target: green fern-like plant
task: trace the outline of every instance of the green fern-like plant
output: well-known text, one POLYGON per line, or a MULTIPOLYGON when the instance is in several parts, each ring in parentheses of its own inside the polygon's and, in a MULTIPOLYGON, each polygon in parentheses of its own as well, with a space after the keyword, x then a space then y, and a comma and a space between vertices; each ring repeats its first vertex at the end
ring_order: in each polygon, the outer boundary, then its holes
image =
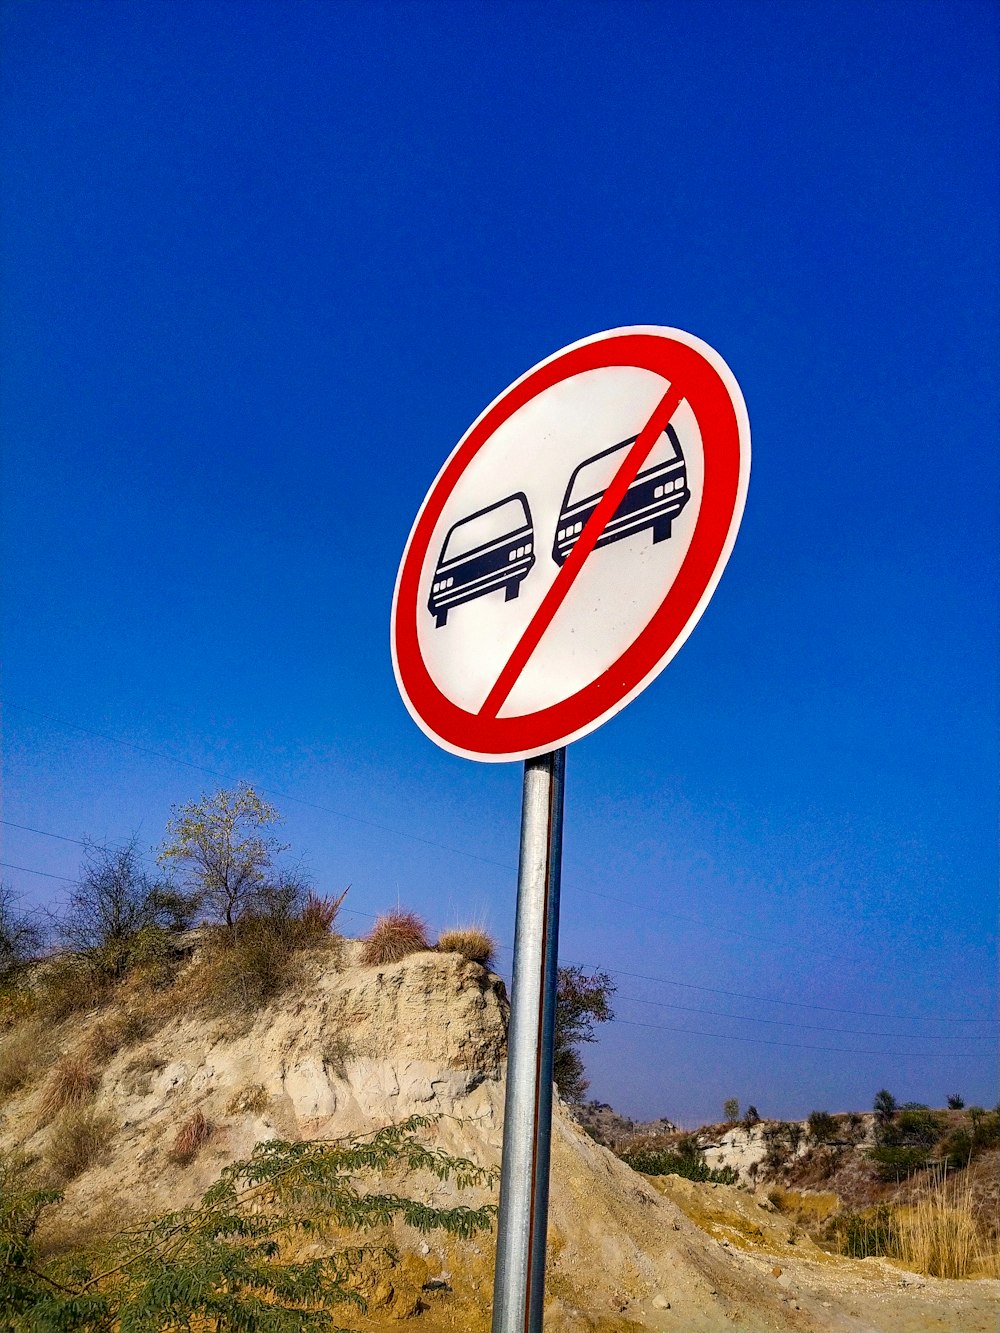
POLYGON ((40 1213, 60 1196, 19 1187, 0 1197, 0 1293, 0 1312, 18 1333, 146 1333, 196 1329, 211 1333, 332 1333, 331 1311, 347 1303, 364 1310, 359 1274, 366 1253, 391 1252, 386 1244, 340 1246, 327 1256, 296 1262, 282 1257, 288 1242, 297 1232, 319 1238, 337 1228, 357 1233, 380 1231, 397 1220, 425 1232, 437 1228, 464 1239, 492 1225, 494 1206, 438 1208, 402 1194, 365 1187, 403 1173, 426 1173, 464 1188, 494 1184, 496 1174, 422 1143, 417 1133, 431 1121, 415 1117, 367 1136, 341 1140, 291 1143, 275 1140, 258 1144, 249 1159, 229 1165, 196 1206, 172 1212, 116 1238, 96 1256, 80 1256, 47 1265, 39 1260, 32 1238, 40 1213))

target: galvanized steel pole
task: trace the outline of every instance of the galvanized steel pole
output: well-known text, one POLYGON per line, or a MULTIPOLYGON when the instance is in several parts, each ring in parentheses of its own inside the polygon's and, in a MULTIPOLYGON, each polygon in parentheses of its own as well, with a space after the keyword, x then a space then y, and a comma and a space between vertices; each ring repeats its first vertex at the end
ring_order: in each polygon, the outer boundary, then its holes
POLYGON ((559 905, 565 764, 565 748, 525 762, 510 1026, 508 1036, 507 1075, 492 1333, 538 1333, 542 1330, 551 1136, 553 1056, 556 1003, 559 905))

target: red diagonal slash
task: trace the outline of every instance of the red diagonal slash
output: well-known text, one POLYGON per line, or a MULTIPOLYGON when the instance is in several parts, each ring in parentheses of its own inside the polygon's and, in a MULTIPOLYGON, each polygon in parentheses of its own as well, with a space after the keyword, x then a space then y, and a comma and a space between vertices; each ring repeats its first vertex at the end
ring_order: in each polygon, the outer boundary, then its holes
POLYGON ((671 384, 633 444, 577 540, 567 558, 516 646, 479 712, 479 718, 495 719, 540 640, 568 593, 586 560, 594 549, 606 526, 615 513, 656 441, 666 428, 684 396, 678 387, 671 384))

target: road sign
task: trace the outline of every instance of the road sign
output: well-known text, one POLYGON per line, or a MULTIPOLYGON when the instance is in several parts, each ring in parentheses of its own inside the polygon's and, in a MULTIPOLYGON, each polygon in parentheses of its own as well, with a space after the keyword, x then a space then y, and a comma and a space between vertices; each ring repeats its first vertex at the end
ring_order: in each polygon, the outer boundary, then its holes
POLYGON ((552 751, 594 730, 643 690, 679 650, 706 607, 731 552, 745 503, 750 461, 749 421, 739 385, 719 354, 694 336, 668 327, 636 326, 599 333, 563 349, 530 369, 489 405, 457 445, 423 501, 403 554, 393 600, 391 639, 395 674, 405 705, 424 732, 451 753, 490 762, 522 759, 552 751))

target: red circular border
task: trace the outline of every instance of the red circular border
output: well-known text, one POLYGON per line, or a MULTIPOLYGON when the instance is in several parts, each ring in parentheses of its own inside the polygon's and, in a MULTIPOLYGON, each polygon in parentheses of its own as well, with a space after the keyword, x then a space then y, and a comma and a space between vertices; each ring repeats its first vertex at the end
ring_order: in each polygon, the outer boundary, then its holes
POLYGON ((722 557, 737 503, 740 471, 740 436, 738 418, 728 389, 716 368, 696 349, 665 336, 645 333, 626 333, 574 347, 537 368, 498 399, 466 436, 428 496, 408 541, 399 576, 392 633, 400 683, 414 710, 433 733, 455 749, 493 757, 554 748, 613 709, 650 675, 687 627, 722 557), (697 419, 704 445, 704 492, 694 534, 679 571, 660 606, 634 643, 606 671, 581 690, 546 709, 516 717, 484 719, 457 706, 437 688, 422 659, 417 631, 419 578, 433 532, 446 502, 471 461, 499 427, 530 400, 553 385, 585 371, 613 366, 627 366, 651 370, 681 388, 697 419))

